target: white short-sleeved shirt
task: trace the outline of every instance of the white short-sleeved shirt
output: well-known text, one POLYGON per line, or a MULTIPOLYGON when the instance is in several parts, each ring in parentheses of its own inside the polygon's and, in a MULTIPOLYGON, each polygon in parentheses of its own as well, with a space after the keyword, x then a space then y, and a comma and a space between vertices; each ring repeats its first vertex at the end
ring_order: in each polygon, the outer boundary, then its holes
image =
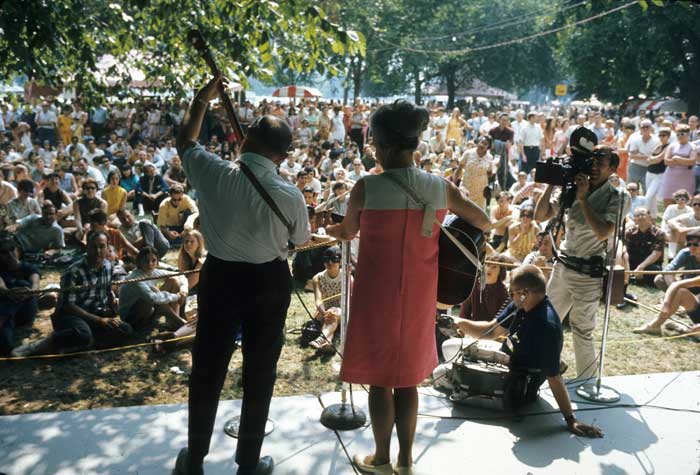
POLYGON ((199 194, 200 224, 210 254, 222 260, 258 264, 287 258, 287 241, 300 245, 311 238, 307 210, 301 191, 278 175, 274 163, 265 157, 251 153, 243 153, 240 159, 248 167, 272 198, 292 227, 289 231, 244 174, 230 163, 205 150, 200 144, 188 148, 182 156, 183 166, 189 181, 199 194))
MULTIPOLYGON (((633 134, 627 144, 627 148, 630 154, 637 153, 647 156, 651 156, 655 148, 660 144, 660 140, 655 136, 653 135, 645 142, 641 134, 633 134)), ((646 161, 630 158, 630 162, 640 166, 646 167, 649 165, 646 161)))

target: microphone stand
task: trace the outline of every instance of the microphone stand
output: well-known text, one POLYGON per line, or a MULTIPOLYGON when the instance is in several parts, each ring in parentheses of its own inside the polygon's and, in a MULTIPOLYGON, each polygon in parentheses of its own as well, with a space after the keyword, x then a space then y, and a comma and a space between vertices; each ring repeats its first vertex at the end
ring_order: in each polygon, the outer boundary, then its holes
MULTIPOLYGON (((352 396, 352 388, 350 388, 350 403, 347 402, 347 394, 348 384, 345 382, 341 382, 341 403, 330 405, 323 410, 319 421, 326 427, 333 430, 353 430, 361 427, 366 424, 367 418, 364 412, 360 409, 354 407, 352 396)), ((347 330, 347 325, 350 307, 351 247, 351 241, 342 241, 341 246, 342 264, 341 269, 342 274, 341 301, 340 342, 339 354, 344 356, 344 347, 347 330)))
POLYGON ((585 399, 596 402, 605 403, 613 403, 620 400, 620 394, 612 388, 606 386, 602 386, 602 381, 609 324, 613 284, 614 277, 613 276, 618 245, 621 239, 620 232, 622 225, 625 201, 625 196, 623 191, 619 191, 620 196, 616 220, 612 252, 609 253, 608 262, 608 278, 607 282, 604 319, 604 323, 599 362, 597 379, 595 384, 590 383, 584 383, 576 389, 576 394, 585 399))

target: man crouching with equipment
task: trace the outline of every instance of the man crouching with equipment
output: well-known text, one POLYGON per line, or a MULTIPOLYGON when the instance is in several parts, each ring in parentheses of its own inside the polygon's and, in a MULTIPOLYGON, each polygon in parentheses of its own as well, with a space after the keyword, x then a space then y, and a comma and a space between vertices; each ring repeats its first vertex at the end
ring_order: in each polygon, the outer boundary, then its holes
POLYGON ((569 396, 560 371, 560 359, 563 342, 563 332, 559 317, 546 295, 546 281, 542 272, 534 265, 524 265, 512 271, 511 275, 510 294, 512 301, 495 319, 489 322, 481 322, 454 318, 457 328, 466 336, 491 339, 506 338, 502 350, 510 356, 509 368, 512 374, 519 372, 528 375, 526 388, 522 392, 522 399, 513 402, 513 408, 535 400, 540 386, 546 379, 567 425, 568 430, 577 435, 589 437, 602 437, 603 433, 599 428, 579 422, 574 416, 569 396))

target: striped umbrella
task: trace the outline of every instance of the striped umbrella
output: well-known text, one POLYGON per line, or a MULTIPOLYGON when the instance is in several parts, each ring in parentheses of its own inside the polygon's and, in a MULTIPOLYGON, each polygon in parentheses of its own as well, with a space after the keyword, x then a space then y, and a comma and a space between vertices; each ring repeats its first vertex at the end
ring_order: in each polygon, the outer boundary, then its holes
POLYGON ((311 87, 290 85, 276 89, 272 94, 273 97, 303 98, 318 97, 322 96, 321 92, 317 89, 311 87))

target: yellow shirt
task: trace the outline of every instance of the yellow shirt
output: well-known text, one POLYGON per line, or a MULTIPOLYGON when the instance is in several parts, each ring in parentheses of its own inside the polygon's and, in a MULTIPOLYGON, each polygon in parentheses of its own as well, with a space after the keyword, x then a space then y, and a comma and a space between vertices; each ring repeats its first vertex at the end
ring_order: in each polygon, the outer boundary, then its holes
POLYGON ((107 202, 108 206, 107 213, 109 215, 116 213, 120 209, 122 202, 122 200, 126 197, 127 193, 125 189, 119 186, 115 187, 116 188, 107 187, 103 190, 102 195, 103 199, 107 202))
POLYGON ((172 206, 171 199, 170 197, 163 200, 159 208, 157 223, 158 226, 174 227, 183 226, 186 218, 185 213, 187 210, 191 214, 198 213, 198 208, 192 199, 188 195, 183 195, 183 198, 180 202, 177 207, 172 206))

